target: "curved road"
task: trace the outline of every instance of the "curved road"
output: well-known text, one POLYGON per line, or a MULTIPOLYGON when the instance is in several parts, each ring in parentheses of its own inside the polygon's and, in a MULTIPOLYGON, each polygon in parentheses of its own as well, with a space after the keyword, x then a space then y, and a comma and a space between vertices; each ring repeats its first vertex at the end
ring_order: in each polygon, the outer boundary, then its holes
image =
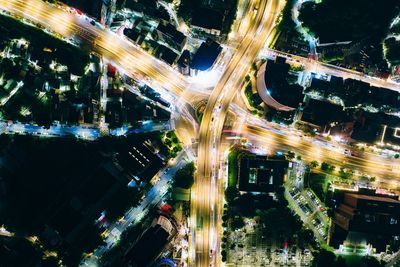
POLYGON ((210 255, 210 250, 218 251, 218 224, 220 205, 222 201, 216 201, 218 197, 218 184, 222 184, 218 181, 220 142, 223 126, 227 113, 230 102, 243 81, 249 66, 254 60, 262 47, 264 46, 278 16, 281 8, 279 0, 270 0, 266 1, 260 1, 256 15, 250 24, 247 32, 217 85, 214 89, 209 99, 205 110, 200 128, 199 138, 198 159, 198 168, 194 191, 195 189, 194 197, 192 201, 192 210, 196 211, 196 222, 197 228, 195 234, 195 262, 196 266, 213 266, 219 263, 217 259, 218 253, 214 255, 210 255))
MULTIPOLYGON (((218 178, 220 143, 223 126, 232 98, 241 86, 249 66, 266 42, 283 5, 281 0, 252 0, 253 13, 250 17, 248 28, 237 50, 211 95, 204 113, 199 135, 198 172, 194 189, 194 196, 192 200, 192 209, 197 227, 195 234, 195 266, 202 266, 219 265, 217 257, 220 253, 213 253, 210 258, 210 249, 218 252, 218 230, 221 207, 221 183, 218 178)), ((0 8, 18 16, 23 17, 52 30, 61 36, 67 38, 77 38, 86 43, 91 44, 94 51, 109 59, 126 70, 128 75, 145 79, 149 77, 148 83, 157 88, 167 90, 181 97, 184 101, 191 102, 193 95, 186 90, 189 86, 186 78, 179 74, 168 65, 156 59, 132 43, 109 31, 90 24, 89 20, 82 16, 71 14, 51 6, 39 0, 0 0, 0 8)), ((316 157, 318 150, 323 150, 322 157, 333 159, 332 163, 346 165, 350 167, 359 166, 375 174, 382 173, 386 176, 382 181, 390 184, 393 178, 398 177, 398 173, 394 173, 388 161, 366 155, 360 158, 346 157, 337 153, 332 157, 333 152, 318 145, 311 145, 292 140, 291 135, 272 137, 279 146, 291 149, 298 148, 298 152, 306 157, 316 157), (379 169, 377 162, 381 163, 379 169)), ((257 137, 263 136, 264 141, 271 138, 264 129, 256 129, 249 126, 248 133, 257 137)), ((332 71, 332 67, 316 63, 308 63, 312 68, 324 66, 328 70, 332 71)), ((370 82, 377 84, 377 80, 371 78, 370 82)), ((391 89, 399 89, 394 84, 391 89)), ((357 75, 347 70, 348 74, 357 75)), ((292 58, 297 58, 291 55, 286 55, 292 58)))

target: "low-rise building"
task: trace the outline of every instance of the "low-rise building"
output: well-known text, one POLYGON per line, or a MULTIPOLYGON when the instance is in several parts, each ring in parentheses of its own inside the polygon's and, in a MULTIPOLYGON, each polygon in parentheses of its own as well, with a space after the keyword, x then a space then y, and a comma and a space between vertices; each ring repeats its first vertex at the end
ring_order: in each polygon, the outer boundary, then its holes
POLYGON ((122 126, 122 105, 120 101, 118 100, 114 100, 112 101, 108 101, 106 105, 105 120, 111 127, 118 127, 122 126))
POLYGON ((141 37, 140 33, 137 30, 133 29, 126 28, 123 30, 123 34, 129 38, 131 40, 136 43, 138 43, 139 37, 141 37))
POLYGON ((157 258, 165 247, 176 234, 177 232, 176 228, 172 221, 166 217, 161 215, 153 221, 150 228, 146 230, 136 243, 125 253, 125 260, 132 266, 150 266, 157 258))
POLYGON ((327 132, 332 126, 342 122, 346 118, 346 114, 344 113, 344 109, 342 106, 334 104, 330 102, 321 100, 314 99, 310 99, 307 104, 302 113, 301 121, 310 125, 315 128, 320 132, 327 132))
POLYGON ((183 33, 179 31, 172 25, 170 23, 160 22, 156 29, 156 31, 158 38, 167 44, 172 48, 180 52, 184 47, 186 43, 187 38, 186 37, 183 33))
POLYGON ((386 144, 389 144, 395 146, 400 147, 400 124, 398 124, 398 127, 389 127, 385 125, 384 124, 381 136, 381 141, 386 144))
POLYGON ((240 159, 238 164, 239 186, 239 190, 245 192, 273 192, 279 187, 283 185, 289 164, 287 160, 274 159, 270 159, 266 156, 257 156, 255 157, 245 157, 240 159))
POLYGON ((288 83, 287 78, 289 70, 289 64, 287 64, 284 58, 277 57, 277 60, 267 60, 260 68, 257 75, 257 91, 264 103, 268 106, 278 111, 287 112, 296 110, 297 108, 303 100, 303 88, 299 85, 288 83))
POLYGON ((199 7, 193 12, 192 17, 191 25, 193 29, 194 29, 205 32, 209 34, 218 36, 221 34, 224 18, 223 14, 216 10, 210 8, 204 7, 199 7))
POLYGON ((160 59, 169 64, 169 65, 173 65, 177 59, 178 58, 178 54, 177 54, 172 50, 165 46, 161 45, 159 45, 156 50, 155 56, 160 59))
POLYGON ((317 91, 323 98, 334 97, 339 98, 342 106, 349 107, 353 107, 359 105, 375 107, 375 109, 382 110, 389 108, 394 108, 396 109, 400 107, 400 96, 399 92, 385 88, 372 86, 368 83, 359 80, 351 79, 347 79, 343 80, 342 78, 331 76, 329 80, 324 80, 314 77, 309 88, 305 91, 317 91))
POLYGON ((210 70, 209 69, 213 66, 222 50, 222 48, 220 44, 209 38, 204 42, 202 43, 200 47, 196 52, 191 63, 191 68, 195 70, 204 71, 210 70))
POLYGON ((370 245, 379 251, 384 251, 391 238, 400 235, 400 202, 397 197, 390 196, 349 193, 345 193, 342 201, 339 205, 335 212, 333 220, 334 225, 332 235, 332 245, 337 246, 341 244, 345 241, 353 245, 364 244, 370 245))
POLYGON ((131 177, 135 177, 137 183, 144 183, 149 182, 154 175, 158 172, 163 165, 163 160, 155 152, 150 150, 149 146, 143 144, 140 144, 129 147, 118 147, 117 154, 116 158, 120 166, 122 166, 126 173, 131 177))
POLYGON ((381 112, 376 113, 361 111, 356 112, 354 118, 355 119, 354 128, 351 137, 354 140, 362 142, 371 143, 379 143, 383 145, 391 145, 400 146, 400 137, 398 128, 400 128, 400 117, 393 115, 391 115, 381 112))
POLYGON ((184 50, 177 62, 177 65, 179 70, 181 74, 186 75, 190 75, 190 74, 191 54, 189 50, 184 50))

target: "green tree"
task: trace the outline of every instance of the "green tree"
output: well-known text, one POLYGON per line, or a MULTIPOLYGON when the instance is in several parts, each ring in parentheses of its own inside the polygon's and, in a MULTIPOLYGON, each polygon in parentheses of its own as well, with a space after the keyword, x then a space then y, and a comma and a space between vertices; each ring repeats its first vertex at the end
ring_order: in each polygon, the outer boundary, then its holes
POLYGON ((333 172, 335 170, 335 166, 328 164, 330 163, 322 162, 321 165, 321 170, 328 172, 333 172))
POLYGON ((239 216, 235 216, 232 220, 231 224, 232 230, 236 230, 241 228, 245 226, 245 224, 243 218, 244 217, 239 216))
POLYGON ((265 231, 268 233, 273 233, 277 235, 282 238, 290 238, 297 232, 301 229, 301 222, 295 217, 291 214, 289 209, 285 207, 276 207, 278 208, 273 208, 263 211, 265 210, 258 211, 257 213, 262 223, 265 224, 265 231))
POLYGON ((232 203, 239 194, 239 192, 237 188, 233 186, 228 186, 225 191, 225 198, 228 203, 232 203))
POLYGON ((310 168, 313 169, 317 168, 319 165, 318 161, 314 160, 310 162, 310 168))
POLYGON ((246 217, 250 217, 254 216, 255 212, 255 204, 254 197, 250 194, 242 194, 244 195, 239 195, 239 196, 236 202, 236 206, 238 210, 238 211, 241 215, 246 217))
POLYGON ((334 253, 330 251, 323 249, 322 248, 319 252, 314 255, 314 259, 312 265, 312 266, 316 267, 331 266, 335 266, 336 261, 336 257, 334 253))
POLYGON ((194 175, 195 167, 194 162, 190 162, 176 172, 173 178, 174 182, 173 183, 174 187, 179 187, 187 189, 191 188, 194 182, 194 175))
POLYGON ((287 159, 289 160, 293 160, 295 157, 295 153, 292 151, 287 151, 286 156, 287 159))
POLYGON ((315 245, 316 241, 315 240, 314 232, 313 231, 309 229, 304 229, 304 228, 299 231, 298 236, 299 244, 301 244, 301 247, 305 247, 308 244, 315 245))
POLYGON ((341 177, 345 179, 350 179, 353 175, 354 174, 350 171, 345 170, 342 166, 339 171, 340 178, 341 177))
POLYGON ((226 250, 222 250, 221 253, 221 260, 224 262, 226 262, 227 258, 227 255, 226 250))
POLYGON ((338 256, 336 259, 336 261, 335 266, 338 267, 346 267, 347 265, 346 261, 342 256, 338 256))
POLYGON ((361 260, 364 265, 364 266, 369 267, 380 267, 385 265, 383 264, 376 259, 375 257, 370 256, 366 256, 361 259, 361 260))

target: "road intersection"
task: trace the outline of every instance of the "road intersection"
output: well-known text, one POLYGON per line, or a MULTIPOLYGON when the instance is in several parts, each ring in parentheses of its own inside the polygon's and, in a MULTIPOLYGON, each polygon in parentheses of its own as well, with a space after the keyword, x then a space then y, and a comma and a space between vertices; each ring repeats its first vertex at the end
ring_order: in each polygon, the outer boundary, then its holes
MULTIPOLYGON (((219 251, 220 219, 223 201, 223 183, 220 176, 221 154, 221 138, 226 117, 229 111, 234 111, 238 117, 240 113, 230 104, 239 90, 250 65, 265 46, 285 3, 280 0, 251 0, 248 7, 246 19, 248 26, 240 28, 244 33, 222 75, 209 96, 202 90, 200 99, 209 97, 200 127, 198 148, 197 173, 193 192, 191 212, 193 223, 192 227, 193 239, 192 266, 220 266, 219 251)), ((92 46, 93 51, 108 59, 124 70, 127 75, 141 80, 157 90, 175 95, 183 103, 194 104, 192 100, 198 101, 199 97, 188 79, 180 74, 170 66, 154 58, 142 49, 126 39, 98 26, 93 26, 85 16, 67 13, 40 0, 0 0, 0 8, 15 16, 22 17, 34 23, 39 24, 60 36, 68 40, 76 38, 92 46)), ((321 144, 313 142, 306 143, 294 141, 284 135, 279 135, 272 130, 246 123, 244 133, 254 137, 274 136, 272 142, 283 147, 297 148, 299 154, 311 157, 308 153, 315 155, 314 150, 324 150, 320 158, 332 158, 331 152, 321 144)), ((313 68, 339 76, 360 79, 395 90, 400 90, 398 85, 364 75, 356 72, 317 62, 295 56, 273 51, 275 53, 304 64, 309 68, 313 68)), ((355 158, 347 159, 346 166, 365 169, 378 175, 382 175, 382 171, 377 169, 373 163, 383 159, 379 157, 363 158, 355 158)), ((342 165, 344 156, 339 152, 332 157, 335 163, 342 165)), ((392 171, 391 165, 387 164, 384 169, 386 177, 392 171)))

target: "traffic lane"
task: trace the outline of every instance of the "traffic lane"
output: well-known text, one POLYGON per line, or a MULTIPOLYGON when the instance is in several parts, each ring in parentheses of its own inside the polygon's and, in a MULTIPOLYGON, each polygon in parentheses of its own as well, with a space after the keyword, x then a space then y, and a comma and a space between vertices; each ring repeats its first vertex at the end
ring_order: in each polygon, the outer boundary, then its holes
MULTIPOLYGON (((345 148, 350 148, 350 147, 337 144, 330 144, 314 138, 310 138, 302 136, 296 136, 289 128, 285 131, 280 130, 263 128, 255 126, 250 125, 246 125, 243 131, 244 135, 247 132, 256 134, 262 136, 267 140, 274 142, 280 142, 300 149, 307 150, 311 150, 314 152, 319 151, 324 151, 325 155, 328 154, 334 155, 336 159, 348 162, 351 164, 355 160, 358 162, 363 162, 366 164, 375 164, 378 162, 384 165, 392 165, 393 161, 385 157, 371 153, 361 153, 356 156, 352 156, 344 154, 345 148)), ((319 153, 316 153, 317 158, 319 153)))
MULTIPOLYGON (((182 152, 175 158, 175 165, 171 166, 166 166, 154 176, 161 177, 156 180, 155 184, 138 206, 132 208, 124 215, 124 219, 122 222, 118 221, 119 222, 114 223, 108 228, 110 232, 115 228, 122 232, 128 227, 138 222, 145 214, 148 208, 150 208, 160 202, 168 190, 169 184, 172 180, 175 173, 187 163, 187 157, 186 153, 182 152)), ((112 247, 118 239, 110 235, 105 241, 108 248, 112 247)), ((102 246, 95 251, 95 254, 99 257, 106 251, 102 246)))
MULTIPOLYGON (((211 95, 210 99, 207 105, 205 114, 203 115, 203 119, 206 118, 202 123, 200 131, 200 144, 207 143, 203 147, 199 148, 199 157, 200 165, 199 169, 201 175, 198 175, 208 180, 213 175, 213 171, 210 165, 210 158, 208 158, 207 154, 210 155, 211 150, 204 150, 204 148, 210 148, 210 142, 212 144, 213 134, 210 134, 208 129, 213 129, 213 125, 208 123, 210 120, 213 121, 212 114, 217 108, 215 103, 218 101, 218 97, 221 93, 221 90, 227 86, 227 80, 223 77, 222 82, 218 84, 211 95), (200 154, 204 152, 207 152, 205 157, 200 154), (200 160, 201 159, 205 159, 207 161, 200 160)), ((246 35, 243 44, 243 50, 237 50, 247 55, 248 65, 253 60, 256 55, 263 44, 261 41, 256 44, 260 47, 254 47, 251 56, 247 51, 249 46, 252 42, 252 40, 248 40, 246 35)), ((224 110, 219 117, 218 121, 221 126, 223 124, 228 106, 235 92, 230 87, 229 96, 222 99, 227 101, 224 107, 222 103, 222 110, 224 110)), ((245 74, 245 62, 240 67, 242 75, 234 76, 237 80, 241 82, 242 78, 245 74)), ((234 71, 229 67, 239 62, 239 61, 234 58, 231 62, 233 64, 228 66, 227 73, 231 75, 230 71, 234 71)), ((220 138, 222 130, 222 126, 215 130, 214 131, 214 135, 220 138)), ((269 33, 264 32, 265 39, 269 33)), ((254 34, 256 30, 254 27, 252 32, 254 34)), ((269 25, 273 25, 274 22, 269 22, 269 25)), ((262 17, 264 17, 264 12, 262 12, 262 17)), ((238 57, 243 60, 243 56, 238 57)), ((231 82, 231 84, 235 84, 235 82, 231 82)), ((272 21, 275 19, 270 19, 272 21)), ((236 65, 234 67, 236 70, 236 65)))
POLYGON ((289 150, 301 155, 305 160, 312 161, 312 160, 325 161, 331 164, 339 166, 353 170, 357 169, 368 174, 376 176, 378 181, 393 186, 393 181, 398 181, 398 173, 393 171, 393 162, 387 159, 383 159, 379 157, 373 158, 366 158, 348 157, 341 153, 309 143, 305 142, 299 142, 295 143, 287 142, 287 137, 272 133, 266 134, 264 130, 251 129, 243 135, 248 136, 254 143, 258 143, 271 151, 284 150, 284 151, 289 150))
MULTIPOLYGON (((107 53, 113 59, 117 59, 121 66, 130 66, 134 65, 134 69, 138 72, 144 72, 146 75, 155 79, 161 79, 166 87, 170 90, 180 93, 184 90, 187 84, 184 77, 176 72, 167 64, 155 59, 144 51, 127 41, 120 38, 111 32, 99 29, 85 22, 81 26, 76 15, 66 13, 48 5, 38 0, 31 0, 27 2, 14 0, 8 1, 1 0, 0 4, 3 8, 13 13, 25 16, 34 21, 50 28, 67 38, 71 38, 71 34, 79 32, 90 33, 90 36, 97 35, 96 40, 101 43, 104 39, 106 46, 99 52, 107 53), (129 57, 136 60, 123 60, 129 57), (54 20, 58 20, 56 24, 54 20), (140 61, 140 65, 136 62, 140 61)), ((92 41, 92 36, 89 41, 92 41)))

